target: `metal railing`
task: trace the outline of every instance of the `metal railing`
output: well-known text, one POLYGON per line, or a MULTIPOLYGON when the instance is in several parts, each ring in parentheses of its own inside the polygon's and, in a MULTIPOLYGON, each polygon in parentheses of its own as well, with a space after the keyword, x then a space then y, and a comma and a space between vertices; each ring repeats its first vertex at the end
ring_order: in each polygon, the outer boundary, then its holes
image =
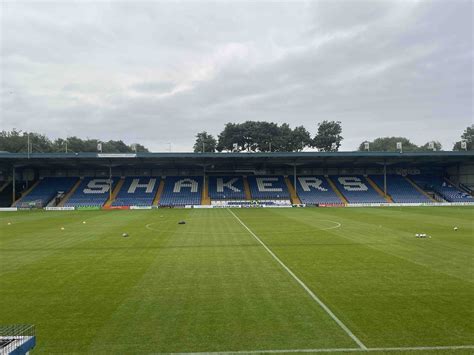
POLYGON ((469 193, 471 193, 471 195, 474 191, 468 186, 462 183, 459 183, 459 186, 469 193))
POLYGON ((0 354, 9 354, 17 349, 28 341, 36 336, 36 330, 34 325, 20 324, 14 324, 10 325, 0 325, 0 354))

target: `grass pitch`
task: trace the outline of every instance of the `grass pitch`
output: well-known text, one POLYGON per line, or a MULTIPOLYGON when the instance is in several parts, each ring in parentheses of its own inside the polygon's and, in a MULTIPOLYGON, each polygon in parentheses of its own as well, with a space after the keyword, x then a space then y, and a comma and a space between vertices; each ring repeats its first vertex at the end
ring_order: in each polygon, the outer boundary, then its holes
POLYGON ((0 213, 0 323, 31 323, 37 326, 37 346, 34 353, 95 353, 206 352, 311 349, 362 349, 347 330, 367 348, 383 354, 393 348, 399 353, 410 352, 410 347, 454 347, 432 351, 436 353, 472 353, 474 349, 474 209, 469 207, 396 208, 191 210, 187 209, 127 211, 10 212, 0 213), (431 239, 416 239, 414 233, 427 233, 431 239), (309 293, 314 294, 327 309, 317 302, 309 293), (177 225, 180 220, 186 220, 186 225, 177 225))

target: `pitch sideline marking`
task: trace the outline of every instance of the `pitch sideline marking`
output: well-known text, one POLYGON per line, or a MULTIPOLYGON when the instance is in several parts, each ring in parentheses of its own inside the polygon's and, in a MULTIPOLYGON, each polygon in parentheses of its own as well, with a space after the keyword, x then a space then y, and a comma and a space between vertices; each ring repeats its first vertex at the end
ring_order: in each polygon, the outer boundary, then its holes
POLYGON ((227 209, 242 226, 256 239, 275 260, 284 268, 287 272, 310 296, 313 300, 317 302, 336 323, 344 330, 347 335, 351 337, 358 346, 362 349, 367 350, 367 348, 352 332, 330 309, 329 307, 325 305, 313 291, 290 270, 271 250, 234 212, 229 209, 227 209))
POLYGON ((245 354, 268 353, 323 353, 346 352, 369 352, 382 351, 389 352, 412 351, 446 350, 451 350, 474 349, 474 345, 461 345, 459 346, 437 346, 415 347, 398 347, 376 348, 331 348, 325 349, 321 348, 311 349, 297 349, 275 350, 261 350, 239 351, 208 352, 177 353, 173 353, 176 354, 198 355, 207 354, 211 355, 214 354, 228 355, 237 354, 245 354))

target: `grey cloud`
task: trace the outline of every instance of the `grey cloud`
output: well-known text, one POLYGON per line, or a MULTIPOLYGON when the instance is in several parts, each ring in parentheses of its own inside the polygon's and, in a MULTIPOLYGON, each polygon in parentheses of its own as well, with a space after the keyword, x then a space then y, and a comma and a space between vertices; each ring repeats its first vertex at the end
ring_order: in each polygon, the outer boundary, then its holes
POLYGON ((314 133, 318 120, 335 119, 343 122, 345 150, 356 149, 361 141, 387 135, 404 135, 421 144, 430 139, 440 140, 447 150, 473 118, 472 97, 472 3, 468 1, 441 2, 373 1, 320 1, 314 2, 205 3, 108 2, 64 4, 54 3, 6 3, 7 10, 2 19, 2 57, 1 129, 19 128, 35 130, 55 136, 75 135, 143 142, 154 150, 166 150, 170 141, 176 150, 191 150, 195 133, 204 129, 217 135, 226 122, 254 119, 304 125, 314 133))
POLYGON ((146 93, 156 94, 160 94, 172 91, 173 88, 175 88, 175 84, 170 82, 141 82, 143 83, 136 84, 132 86, 132 90, 139 92, 146 93))

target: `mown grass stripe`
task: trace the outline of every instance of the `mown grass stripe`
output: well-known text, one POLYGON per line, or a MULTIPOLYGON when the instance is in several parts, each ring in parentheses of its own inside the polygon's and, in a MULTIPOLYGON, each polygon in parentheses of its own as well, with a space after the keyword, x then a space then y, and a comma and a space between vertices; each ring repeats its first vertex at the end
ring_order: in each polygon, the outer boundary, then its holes
POLYGON ((363 342, 338 318, 324 302, 301 280, 293 273, 289 267, 285 265, 257 235, 230 209, 227 209, 234 217, 266 250, 285 270, 310 296, 313 300, 317 302, 334 321, 343 329, 346 334, 354 340, 361 349, 367 349, 363 342))

